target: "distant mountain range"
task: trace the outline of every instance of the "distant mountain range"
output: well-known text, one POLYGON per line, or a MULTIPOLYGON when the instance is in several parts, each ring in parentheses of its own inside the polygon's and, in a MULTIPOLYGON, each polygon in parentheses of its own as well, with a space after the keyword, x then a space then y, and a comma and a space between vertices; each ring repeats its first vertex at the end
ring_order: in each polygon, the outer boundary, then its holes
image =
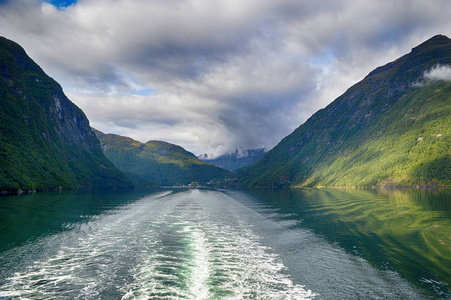
POLYGON ((377 68, 361 81, 353 86, 329 105, 315 114, 264 156, 261 160, 240 174, 237 185, 255 187, 347 186, 401 186, 424 185, 451 185, 451 40, 445 36, 437 35, 415 48, 408 54, 384 66, 377 68))
POLYGON ((248 166, 248 165, 257 161, 264 155, 264 148, 260 149, 255 149, 247 150, 236 148, 235 152, 227 153, 216 158, 209 158, 207 154, 203 154, 198 156, 199 159, 205 162, 207 162, 219 167, 232 171, 236 171, 244 167, 248 166))
POLYGON ((0 191, 56 189, 132 187, 131 182, 105 157, 84 113, 67 98, 58 83, 44 73, 42 69, 33 61, 19 45, 5 38, 0 37, 0 191))
POLYGON ((215 179, 222 179, 232 174, 228 171, 220 168, 200 160, 193 154, 179 146, 160 141, 150 141, 146 143, 141 143, 130 138, 114 134, 105 134, 97 130, 95 130, 105 154, 119 169, 123 171, 136 186, 167 186, 197 184, 203 185, 215 179))

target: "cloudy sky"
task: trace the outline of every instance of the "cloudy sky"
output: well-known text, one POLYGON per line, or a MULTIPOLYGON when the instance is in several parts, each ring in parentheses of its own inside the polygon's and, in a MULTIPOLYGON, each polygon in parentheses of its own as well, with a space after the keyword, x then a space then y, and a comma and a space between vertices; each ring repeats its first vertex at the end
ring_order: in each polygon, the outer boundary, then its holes
POLYGON ((141 141, 162 140, 177 144, 196 154, 207 153, 214 156, 239 148, 271 148, 319 109, 324 107, 375 68, 409 52, 412 48, 436 34, 451 36, 451 0, 176 0, 0 0, 0 34, 21 44, 32 58, 52 77, 59 82, 70 99, 85 111, 93 127, 105 132, 125 135, 141 141))

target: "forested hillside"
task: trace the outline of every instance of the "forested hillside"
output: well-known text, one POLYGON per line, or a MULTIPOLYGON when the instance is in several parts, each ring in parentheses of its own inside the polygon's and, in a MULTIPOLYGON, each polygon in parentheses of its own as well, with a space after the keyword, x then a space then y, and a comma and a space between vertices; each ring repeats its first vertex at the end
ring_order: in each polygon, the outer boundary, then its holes
POLYGON ((160 141, 150 141, 145 144, 127 137, 113 134, 105 134, 96 130, 96 133, 101 142, 102 148, 106 156, 138 186, 152 186, 187 185, 192 183, 205 184, 211 180, 220 179, 230 175, 230 172, 200 160, 193 154, 179 146, 160 141))

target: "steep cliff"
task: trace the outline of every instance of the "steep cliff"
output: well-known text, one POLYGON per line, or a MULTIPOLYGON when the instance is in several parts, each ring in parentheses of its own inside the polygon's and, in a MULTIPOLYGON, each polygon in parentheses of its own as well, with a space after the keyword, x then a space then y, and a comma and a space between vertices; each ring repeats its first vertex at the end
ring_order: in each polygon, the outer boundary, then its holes
POLYGON ((44 73, 42 69, 33 61, 19 45, 5 38, 0 37, 0 190, 15 190, 71 188, 99 188, 128 187, 132 185, 119 170, 105 157, 84 113, 66 97, 58 83, 44 73))

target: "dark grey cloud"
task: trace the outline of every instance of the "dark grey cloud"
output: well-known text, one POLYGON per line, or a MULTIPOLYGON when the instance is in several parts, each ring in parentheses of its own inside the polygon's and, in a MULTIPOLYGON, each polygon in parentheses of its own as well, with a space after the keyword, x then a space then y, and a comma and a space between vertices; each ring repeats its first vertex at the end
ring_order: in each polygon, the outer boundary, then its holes
POLYGON ((335 1, 290 0, 169 0, 165 1, 117 0, 80 0, 74 5, 58 8, 41 0, 15 0, 0 4, 0 34, 21 44, 33 58, 53 77, 61 83, 69 97, 85 111, 94 126, 103 131, 124 134, 143 141, 157 139, 177 143, 194 152, 218 155, 239 147, 249 148, 272 147, 315 112, 329 103, 373 69, 406 53, 413 47, 437 33, 451 35, 451 3, 447 0, 335 1))

